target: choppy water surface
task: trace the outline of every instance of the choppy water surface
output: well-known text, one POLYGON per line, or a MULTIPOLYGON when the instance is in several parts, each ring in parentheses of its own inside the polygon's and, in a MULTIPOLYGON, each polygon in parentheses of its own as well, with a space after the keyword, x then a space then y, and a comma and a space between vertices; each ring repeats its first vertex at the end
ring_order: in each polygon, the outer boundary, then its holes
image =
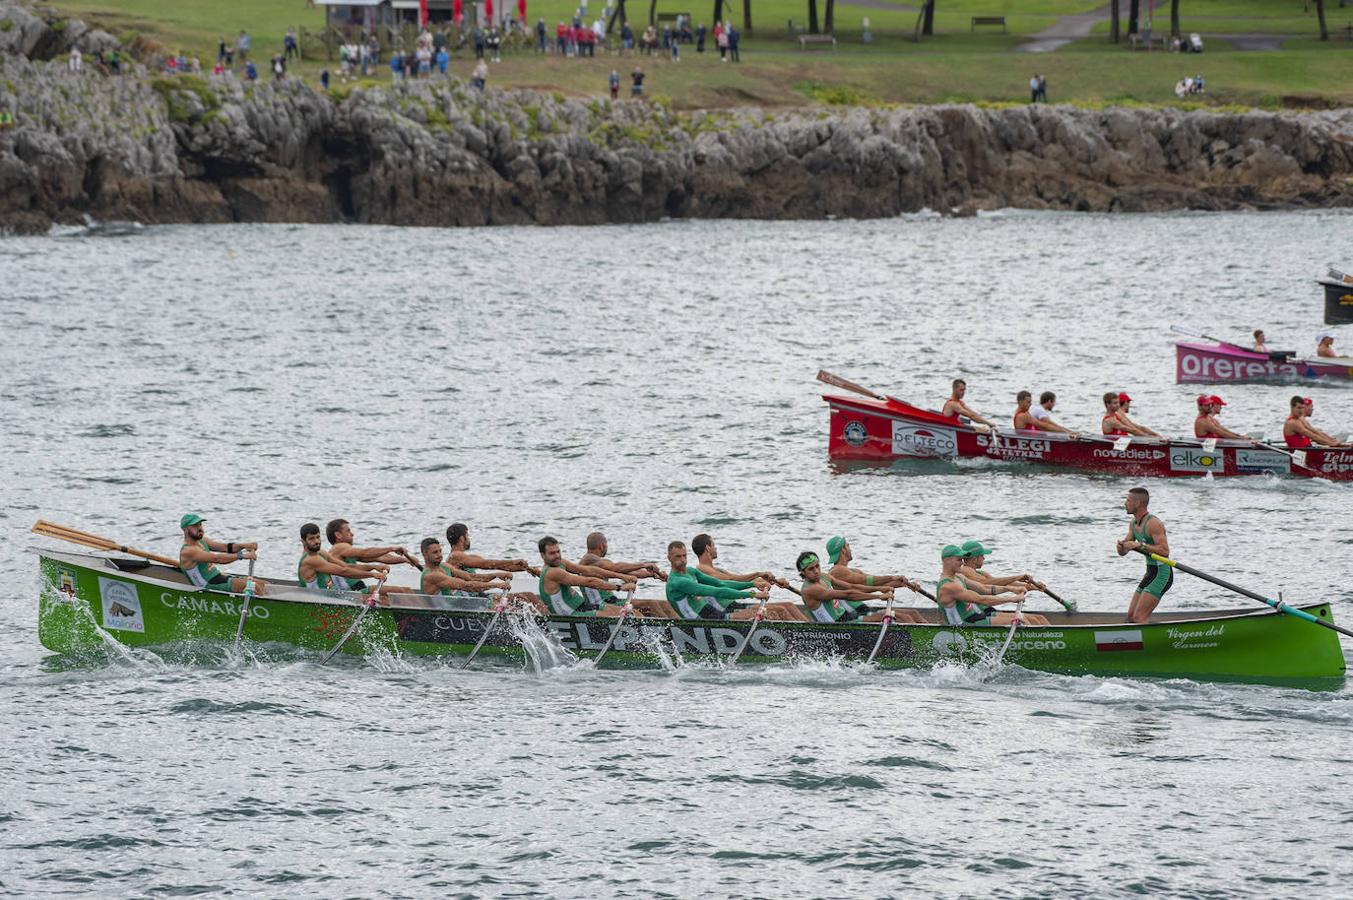
MULTIPOLYGON (((1264 326, 1274 346, 1311 349, 1322 299, 1311 278, 1353 244, 1353 216, 1335 213, 1111 217, 1031 215, 844 223, 676 223, 632 228, 459 230, 305 227, 156 228, 129 240, 0 240, 0 514, 5 582, 0 618, 0 893, 380 895, 886 896, 1170 893, 1201 896, 1346 895, 1353 870, 1353 693, 1056 676, 1018 670, 881 673, 825 661, 766 671, 696 667, 623 675, 580 667, 457 669, 389 657, 322 670, 303 654, 232 660, 220 646, 57 659, 37 644, 33 521, 41 516, 172 553, 181 512, 202 511, 216 536, 262 541, 261 575, 293 576, 298 525, 345 515, 364 541, 414 543, 457 519, 471 523, 477 551, 528 556, 546 531, 577 555, 585 532, 602 527, 618 558, 660 558, 667 541, 712 530, 728 567, 789 569, 796 554, 844 532, 863 566, 933 577, 939 545, 974 536, 996 547, 991 569, 1032 569, 1085 608, 1124 609, 1142 565, 1113 554, 1127 481, 986 465, 832 471, 825 457, 826 408, 813 375, 820 366, 933 406, 961 374, 975 406, 1006 417, 1017 389, 1056 389, 1063 421, 1093 428, 1104 389, 1129 390, 1137 419, 1167 432, 1188 430, 1195 389, 1173 385, 1172 322, 1238 337, 1264 326)), ((1150 484, 1177 558, 1291 598, 1328 598, 1349 622, 1350 486, 1257 478, 1150 484)), ((1233 428, 1279 430, 1291 387, 1221 387, 1233 428)), ((1353 429, 1353 389, 1314 385, 1317 424, 1337 432, 1353 429)), ((1198 609, 1246 602, 1181 576, 1166 606, 1198 609)))

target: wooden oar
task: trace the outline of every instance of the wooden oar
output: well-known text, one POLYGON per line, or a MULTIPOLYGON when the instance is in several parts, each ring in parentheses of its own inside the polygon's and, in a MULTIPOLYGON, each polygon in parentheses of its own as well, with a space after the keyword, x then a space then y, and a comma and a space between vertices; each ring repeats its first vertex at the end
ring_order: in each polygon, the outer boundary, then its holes
POLYGON ((879 394, 859 384, 824 370, 819 370, 816 377, 821 382, 872 398, 881 401, 886 402, 893 398, 879 394))
POLYGON ((1282 613, 1335 631, 1346 636, 1353 637, 1353 631, 1323 620, 1303 610, 1290 606, 1280 599, 1273 600, 1209 574, 1155 553, 1150 552, 1138 547, 1133 550, 1155 561, 1195 576, 1241 595, 1260 602, 1282 613))
POLYGON ((503 591, 495 604, 495 612, 480 638, 461 667, 463 669, 468 667, 495 628, 498 622, 508 607, 507 594, 503 591))
POLYGON ((250 558, 249 563, 243 600, 234 643, 234 648, 237 652, 241 642, 249 607, 254 591, 253 575, 256 558, 250 558))
POLYGON ((894 597, 890 595, 886 604, 879 634, 875 644, 867 660, 867 664, 872 664, 882 645, 884 637, 889 627, 893 621, 893 613, 894 597))
POLYGON ((612 646, 626 619, 633 610, 632 601, 635 590, 630 590, 627 595, 621 612, 606 643, 594 661, 594 667, 599 667, 600 663, 612 646))
POLYGON ((377 583, 367 598, 365 604, 350 626, 340 639, 322 658, 320 662, 321 666, 327 664, 334 655, 338 653, 347 641, 356 631, 368 613, 375 607, 380 590, 384 580, 378 572, 377 583))
POLYGON ((761 600, 754 615, 749 630, 730 661, 730 667, 736 666, 737 662, 759 626, 764 616, 765 608, 769 598, 769 587, 761 600))
POLYGON ((121 552, 147 559, 167 566, 178 568, 179 561, 117 543, 113 540, 43 520, 39 520, 30 531, 38 534, 100 550, 121 552))

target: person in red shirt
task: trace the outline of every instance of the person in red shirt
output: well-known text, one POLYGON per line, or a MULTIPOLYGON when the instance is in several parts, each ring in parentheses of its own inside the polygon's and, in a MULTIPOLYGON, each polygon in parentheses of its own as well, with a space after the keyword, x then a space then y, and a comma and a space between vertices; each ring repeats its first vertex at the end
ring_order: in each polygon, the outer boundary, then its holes
POLYGON ((1306 419, 1313 410, 1313 400, 1294 395, 1290 401, 1290 414, 1283 427, 1283 436, 1288 447, 1294 449, 1304 449, 1316 444, 1329 447, 1349 447, 1349 443, 1341 442, 1310 424, 1306 419))
POLYGON ((1221 425, 1215 416, 1220 412, 1220 408, 1227 404, 1217 395, 1201 395, 1196 399, 1199 413, 1196 419, 1194 428, 1196 437, 1201 439, 1214 438, 1224 438, 1238 440, 1250 440, 1246 436, 1230 430, 1221 425))
POLYGON ((1037 433, 1041 431, 1056 432, 1070 435, 1074 438, 1080 437, 1076 433, 1052 421, 1049 417, 1039 418, 1032 413, 1032 396, 1030 391, 1023 390, 1017 393, 1017 409, 1014 415, 1013 422, 1016 431, 1030 433, 1037 433))
MULTIPOLYGON (((1129 406, 1132 399, 1126 392, 1116 394, 1117 404, 1116 412, 1110 408, 1109 398, 1114 395, 1108 393, 1103 396, 1106 408, 1114 417, 1116 427, 1122 430, 1118 434, 1128 434, 1139 436, 1161 437, 1161 435, 1153 430, 1137 424, 1128 416, 1129 406)), ((1105 434, 1114 434, 1107 429, 1109 415, 1105 415, 1105 434)))

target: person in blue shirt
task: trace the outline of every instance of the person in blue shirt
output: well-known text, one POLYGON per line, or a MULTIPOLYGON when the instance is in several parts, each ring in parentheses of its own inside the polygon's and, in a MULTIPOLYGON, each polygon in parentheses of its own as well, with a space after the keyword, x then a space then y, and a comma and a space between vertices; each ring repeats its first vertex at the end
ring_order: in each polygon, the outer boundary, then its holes
POLYGON ((444 78, 447 74, 449 59, 449 53, 443 48, 438 50, 435 56, 435 61, 439 72, 444 78))
POLYGON ((248 60, 246 64, 246 76, 249 81, 256 81, 258 76, 256 65, 252 60, 248 60))
POLYGON ((392 53, 389 63, 392 75, 392 82, 397 83, 402 79, 404 63, 402 56, 398 50, 392 53))

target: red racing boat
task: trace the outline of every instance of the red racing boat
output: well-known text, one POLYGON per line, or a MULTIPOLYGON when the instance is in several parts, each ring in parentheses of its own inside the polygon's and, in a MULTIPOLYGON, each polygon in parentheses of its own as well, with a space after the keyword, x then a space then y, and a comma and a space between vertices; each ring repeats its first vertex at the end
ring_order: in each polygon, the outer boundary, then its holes
MULTIPOLYGON (((829 457, 838 460, 892 461, 914 459, 986 458, 1017 461, 1123 475, 1172 477, 1211 475, 1222 476, 1271 474, 1353 481, 1353 449, 1312 449, 1290 451, 1245 441, 1164 439, 1083 434, 1076 438, 1056 433, 994 430, 870 392, 874 398, 822 395, 830 406, 829 457)), ((836 378, 838 386, 851 384, 836 378)))

